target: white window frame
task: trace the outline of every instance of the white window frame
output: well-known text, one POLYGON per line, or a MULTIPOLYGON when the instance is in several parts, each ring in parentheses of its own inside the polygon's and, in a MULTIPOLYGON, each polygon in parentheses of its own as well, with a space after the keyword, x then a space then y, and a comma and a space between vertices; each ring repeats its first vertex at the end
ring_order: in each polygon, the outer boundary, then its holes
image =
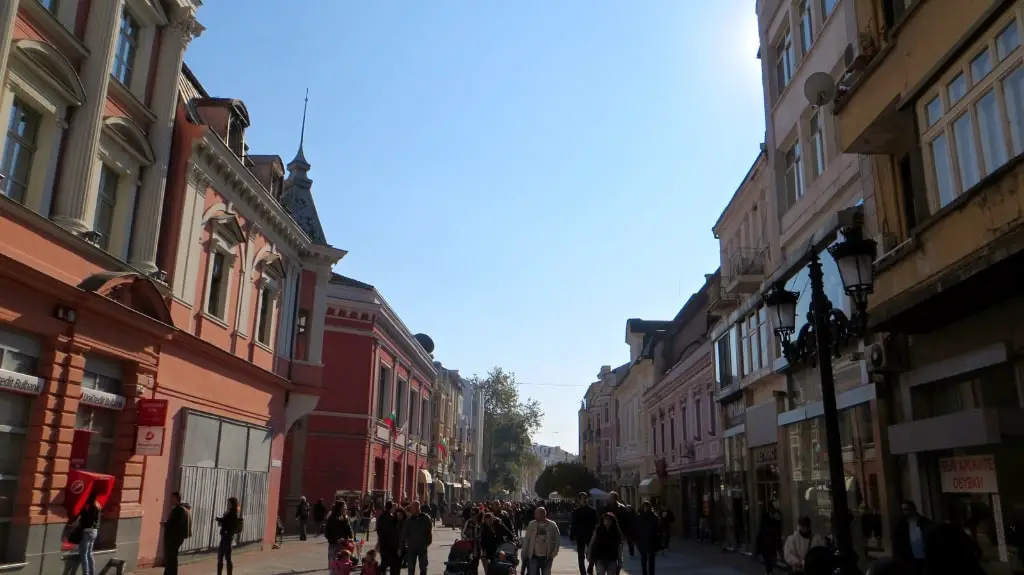
POLYGON ((805 181, 804 166, 801 143, 798 136, 794 136, 791 142, 782 149, 782 157, 785 189, 788 208, 798 203, 805 196, 805 181), (794 162, 790 163, 789 156, 795 149, 794 162), (790 186, 790 179, 792 175, 793 181, 793 187, 790 186))
MULTIPOLYGON (((141 102, 146 102, 146 92, 153 59, 153 52, 158 29, 168 24, 168 19, 158 4, 149 0, 125 0, 124 9, 129 16, 133 18, 139 27, 139 37, 132 65, 132 76, 129 84, 124 86, 141 102)), ((114 46, 115 51, 120 43, 120 15, 117 34, 114 46)), ((119 79, 113 75, 113 67, 111 73, 111 78, 120 83, 119 79)))
POLYGON ((800 35, 801 61, 808 56, 814 44, 816 30, 813 11, 812 13, 811 0, 799 0, 796 6, 797 23, 800 35))
POLYGON ((234 278, 234 262, 236 258, 235 246, 225 235, 220 232, 218 225, 214 224, 210 234, 207 251, 206 276, 204 287, 204 295, 202 303, 202 315, 220 323, 226 327, 229 314, 231 286, 234 278), (220 293, 214 294, 211 285, 214 266, 214 255, 220 253, 224 258, 224 269, 225 277, 220 286, 220 293), (209 312, 210 300, 217 297, 218 305, 224 316, 219 317, 209 312))
POLYGON ((782 31, 775 43, 775 80, 778 85, 777 89, 780 96, 792 82, 794 72, 795 58, 791 28, 787 24, 782 27, 782 31))
POLYGON ((820 0, 819 7, 821 9, 822 23, 827 22, 831 16, 835 11, 836 6, 838 5, 840 0, 820 0))
MULTIPOLYGON (((110 127, 104 126, 101 133, 97 155, 93 172, 93 181, 90 189, 88 213, 90 225, 94 222, 99 199, 99 190, 102 168, 107 167, 118 175, 118 182, 115 201, 115 210, 112 217, 110 236, 107 240, 105 250, 119 259, 127 260, 129 250, 135 204, 142 170, 148 162, 129 147, 130 145, 114 133, 110 127)), ((139 225, 152 225, 152 223, 143 222, 139 225)))
POLYGON ((827 163, 827 157, 825 145, 824 128, 825 128, 821 110, 821 108, 812 108, 810 116, 807 121, 808 134, 812 155, 811 162, 809 168, 811 177, 811 181, 818 178, 825 170, 827 163))
POLYGON ((746 353, 750 355, 751 373, 757 373, 765 367, 762 361, 762 357, 757 312, 746 317, 744 321, 746 325, 747 337, 745 344, 745 349, 750 350, 746 353))
POLYGON ((47 217, 55 183, 56 174, 67 109, 78 105, 70 95, 50 83, 41 82, 35 79, 42 71, 33 69, 16 56, 16 49, 12 49, 8 67, 8 82, 4 85, 0 84, 0 115, 3 127, 3 136, 0 140, 0 159, 5 151, 9 114, 16 97, 41 116, 36 151, 33 157, 27 190, 22 205, 39 214, 47 217))
MULTIPOLYGON (((932 144, 939 136, 946 135, 951 171, 953 201, 966 191, 963 186, 953 126, 964 114, 970 114, 972 121, 972 139, 977 159, 977 168, 981 181, 999 166, 985 166, 983 144, 976 106, 980 100, 994 90, 1000 115, 999 124, 1002 128, 1007 161, 1016 156, 1003 85, 1003 81, 1018 70, 1024 69, 1024 48, 1020 44, 1001 61, 995 62, 998 58, 996 39, 1013 20, 1017 28, 1018 38, 1024 41, 1024 10, 1018 5, 1016 9, 1011 10, 992 25, 982 38, 978 39, 944 75, 924 94, 920 97, 915 107, 920 129, 920 138, 928 193, 927 198, 931 212, 934 213, 943 207, 939 193, 938 180, 932 155, 932 144), (989 53, 995 65, 983 79, 972 78, 971 64, 986 49, 989 53), (951 106, 947 85, 962 73, 967 81, 966 94, 951 106), (935 123, 929 126, 927 108, 937 98, 941 105, 941 115, 935 123)), ((1024 141, 1018 145, 1024 152, 1024 141)))

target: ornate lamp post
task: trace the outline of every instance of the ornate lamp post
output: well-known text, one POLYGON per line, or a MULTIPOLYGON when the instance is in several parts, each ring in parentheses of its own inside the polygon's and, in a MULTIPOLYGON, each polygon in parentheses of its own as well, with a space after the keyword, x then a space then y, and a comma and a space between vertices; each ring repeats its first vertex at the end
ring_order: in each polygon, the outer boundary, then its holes
POLYGON ((841 229, 842 239, 827 248, 837 265, 846 293, 853 301, 855 309, 851 320, 840 310, 833 308, 824 291, 822 264, 817 252, 811 253, 808 267, 811 291, 811 301, 807 324, 801 329, 796 341, 790 341, 795 331, 798 293, 786 290, 777 284, 764 298, 776 335, 780 338, 785 357, 791 362, 799 360, 818 365, 827 444, 834 534, 837 548, 837 573, 844 575, 858 574, 857 556, 853 548, 851 534, 852 519, 847 498, 832 359, 839 356, 839 346, 853 337, 864 337, 867 323, 866 312, 867 298, 873 291, 873 264, 877 250, 876 241, 864 238, 860 224, 841 229))

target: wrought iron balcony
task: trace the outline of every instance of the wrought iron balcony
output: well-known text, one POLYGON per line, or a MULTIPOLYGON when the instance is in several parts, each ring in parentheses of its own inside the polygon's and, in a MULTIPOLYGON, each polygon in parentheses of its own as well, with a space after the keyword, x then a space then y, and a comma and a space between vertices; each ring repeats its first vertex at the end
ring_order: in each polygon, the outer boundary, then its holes
POLYGON ((767 255, 767 248, 740 248, 727 255, 726 261, 722 263, 722 285, 726 293, 733 295, 748 295, 756 292, 765 278, 767 255))

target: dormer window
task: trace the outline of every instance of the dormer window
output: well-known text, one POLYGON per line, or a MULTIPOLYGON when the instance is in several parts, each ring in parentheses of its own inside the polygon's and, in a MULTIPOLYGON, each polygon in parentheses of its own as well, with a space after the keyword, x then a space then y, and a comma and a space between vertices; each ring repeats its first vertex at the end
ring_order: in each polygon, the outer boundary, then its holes
POLYGON ((275 175, 272 177, 271 192, 272 196, 280 202, 282 193, 283 185, 283 178, 279 176, 275 175))
POLYGON ((244 141, 244 127, 241 121, 236 117, 232 116, 229 124, 228 135, 228 146, 234 154, 240 158, 244 157, 245 150, 244 141))

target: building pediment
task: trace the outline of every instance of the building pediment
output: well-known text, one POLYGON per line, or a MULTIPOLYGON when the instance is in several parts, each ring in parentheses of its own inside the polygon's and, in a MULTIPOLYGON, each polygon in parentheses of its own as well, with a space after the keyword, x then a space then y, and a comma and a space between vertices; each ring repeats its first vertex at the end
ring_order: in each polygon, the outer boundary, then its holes
POLYGON ((102 272, 92 275, 83 280, 78 286, 80 290, 96 293, 155 320, 170 326, 174 325, 170 311, 159 289, 151 279, 134 272, 102 272))

